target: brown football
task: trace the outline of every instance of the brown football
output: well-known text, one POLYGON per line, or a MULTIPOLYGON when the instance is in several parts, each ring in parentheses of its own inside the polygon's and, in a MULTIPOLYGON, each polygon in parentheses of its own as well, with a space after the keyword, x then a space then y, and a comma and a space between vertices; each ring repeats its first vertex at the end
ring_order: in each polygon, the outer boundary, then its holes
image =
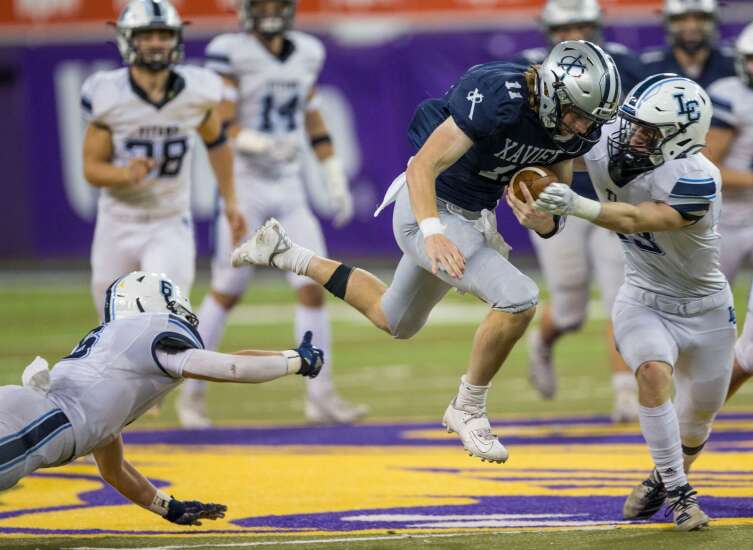
POLYGON ((528 166, 521 169, 514 173, 508 185, 517 199, 521 201, 525 202, 525 197, 520 187, 521 184, 526 186, 535 200, 539 195, 549 184, 558 180, 557 175, 549 168, 542 166, 528 166))

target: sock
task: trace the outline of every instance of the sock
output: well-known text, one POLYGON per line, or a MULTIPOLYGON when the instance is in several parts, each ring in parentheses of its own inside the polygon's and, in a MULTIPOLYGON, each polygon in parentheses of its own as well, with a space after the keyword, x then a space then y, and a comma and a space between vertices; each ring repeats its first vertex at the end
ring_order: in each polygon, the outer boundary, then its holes
POLYGON ((616 395, 624 392, 637 393, 638 387, 636 378, 632 372, 615 372, 612 377, 612 385, 615 396, 616 395))
POLYGON ((650 453, 667 490, 675 489, 687 484, 687 478, 684 472, 682 451, 678 418, 672 401, 669 400, 663 404, 653 408, 640 406, 639 413, 641 431, 647 444, 650 453))
POLYGON ((296 342, 301 342, 304 332, 310 329, 313 333, 313 344, 324 351, 324 366, 316 378, 306 380, 308 398, 312 400, 323 399, 334 390, 332 371, 331 330, 329 316, 326 307, 308 307, 298 304, 295 313, 295 332, 296 342))
POLYGON ((455 402, 455 408, 469 412, 481 409, 485 409, 486 405, 487 394, 491 384, 482 386, 469 384, 467 381, 467 376, 463 374, 455 402))
MULTIPOLYGON (((207 350, 217 350, 220 341, 223 335, 228 312, 218 303, 210 293, 204 299, 197 313, 197 315, 200 321, 198 329, 207 350)), ((206 393, 207 383, 206 381, 194 379, 188 379, 183 383, 181 391, 184 395, 199 398, 203 398, 206 393)))

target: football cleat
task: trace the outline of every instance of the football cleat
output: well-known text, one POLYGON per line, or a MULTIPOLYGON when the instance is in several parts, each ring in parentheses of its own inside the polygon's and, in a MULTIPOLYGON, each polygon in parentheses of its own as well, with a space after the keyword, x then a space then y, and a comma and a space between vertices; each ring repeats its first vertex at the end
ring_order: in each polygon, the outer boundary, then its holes
POLYGON ((687 483, 684 486, 668 491, 667 496, 667 509, 665 513, 666 516, 673 514, 676 529, 683 531, 690 531, 702 529, 708 526, 710 519, 708 515, 703 512, 699 506, 696 496, 697 492, 687 483))
POLYGON ((314 424, 330 425, 335 424, 350 424, 358 421, 364 418, 368 413, 369 409, 367 405, 352 403, 344 399, 334 391, 332 391, 321 397, 315 398, 307 398, 304 407, 304 411, 306 420, 314 424))
POLYGON ((281 270, 304 274, 308 261, 313 256, 312 252, 292 242, 282 225, 274 218, 270 218, 258 229, 251 238, 239 246, 233 251, 231 259, 233 267, 248 265, 271 266, 281 270))
POLYGON ((188 429, 206 429, 211 427, 212 423, 208 415, 207 408, 206 397, 203 392, 188 392, 186 387, 182 387, 180 392, 175 402, 175 406, 179 422, 182 427, 188 429))
POLYGON ((455 400, 453 400, 446 409, 442 423, 449 433, 456 433, 460 438, 468 454, 479 458, 483 461, 502 463, 506 461, 509 455, 507 450, 492 431, 485 409, 481 409, 471 412, 455 408, 455 400))
POLYGON ((557 382, 552 361, 552 348, 544 343, 539 330, 534 330, 529 333, 527 341, 528 347, 529 381, 543 399, 552 399, 556 393, 557 387, 557 382))
POLYGON ((667 496, 667 492, 661 479, 655 468, 650 474, 649 477, 634 488, 626 500, 623 507, 623 517, 628 520, 637 519, 648 519, 654 515, 662 506, 667 496))

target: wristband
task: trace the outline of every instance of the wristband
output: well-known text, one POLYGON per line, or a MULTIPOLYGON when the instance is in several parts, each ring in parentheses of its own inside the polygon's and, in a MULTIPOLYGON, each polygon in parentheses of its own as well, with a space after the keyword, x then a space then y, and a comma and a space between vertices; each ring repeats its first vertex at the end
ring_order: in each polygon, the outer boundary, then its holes
POLYGON ((419 227, 424 238, 437 234, 444 234, 444 228, 439 218, 437 217, 430 217, 424 219, 419 222, 419 227))
POLYGON ((302 361, 300 355, 297 351, 293 350, 286 350, 281 353, 286 357, 287 363, 287 374, 298 374, 302 366, 302 361))
POLYGON ((599 217, 602 207, 601 202, 592 200, 575 194, 572 206, 572 214, 576 216, 590 221, 594 221, 599 217))
POLYGON ((173 499, 163 492, 159 490, 157 490, 154 497, 152 502, 147 508, 151 511, 163 517, 164 517, 168 514, 169 506, 169 502, 173 499))

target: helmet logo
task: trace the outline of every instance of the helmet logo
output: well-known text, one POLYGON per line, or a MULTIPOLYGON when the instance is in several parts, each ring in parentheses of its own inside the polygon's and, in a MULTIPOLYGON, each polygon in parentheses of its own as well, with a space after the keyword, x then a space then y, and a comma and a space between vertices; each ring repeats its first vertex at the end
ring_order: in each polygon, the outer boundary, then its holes
POLYGON ((567 75, 577 78, 583 75, 586 71, 586 66, 582 59, 582 55, 575 56, 569 55, 563 57, 557 65, 564 70, 567 75))
POLYGON ((478 88, 476 88, 467 94, 466 99, 471 102, 471 108, 469 114, 469 119, 473 120, 474 109, 475 111, 475 105, 482 102, 484 98, 483 94, 479 92, 478 88))
POLYGON ((677 115, 686 115, 688 122, 693 122, 697 121, 701 118, 701 114, 697 107, 698 107, 698 100, 693 100, 685 101, 684 93, 677 93, 672 96, 677 100, 678 106, 677 115))
POLYGON ((160 285, 160 290, 165 298, 165 300, 169 302, 173 294, 173 286, 169 281, 165 280, 161 280, 160 285))

